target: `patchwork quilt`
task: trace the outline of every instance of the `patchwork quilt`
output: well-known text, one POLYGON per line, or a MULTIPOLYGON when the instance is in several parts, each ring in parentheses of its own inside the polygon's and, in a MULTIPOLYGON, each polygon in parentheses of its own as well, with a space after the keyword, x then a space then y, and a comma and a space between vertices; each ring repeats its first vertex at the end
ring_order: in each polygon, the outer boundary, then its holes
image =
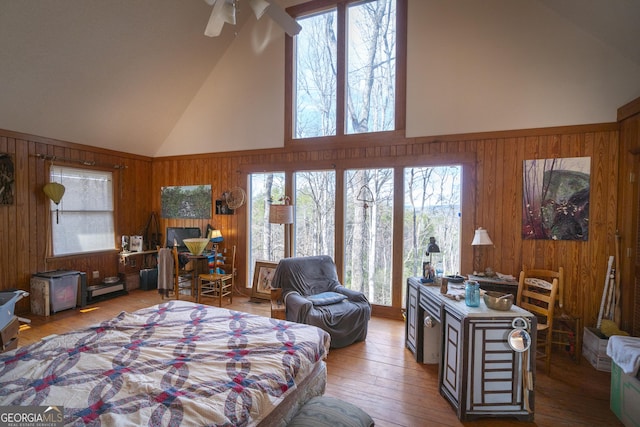
POLYGON ((330 336, 319 328, 186 301, 171 301, 131 313, 123 312, 115 318, 89 328, 47 338, 37 343, 0 355, 0 405, 39 405, 64 406, 65 423, 69 425, 118 426, 200 425, 237 426, 257 425, 265 417, 312 372, 316 364, 323 363, 329 349, 330 336))

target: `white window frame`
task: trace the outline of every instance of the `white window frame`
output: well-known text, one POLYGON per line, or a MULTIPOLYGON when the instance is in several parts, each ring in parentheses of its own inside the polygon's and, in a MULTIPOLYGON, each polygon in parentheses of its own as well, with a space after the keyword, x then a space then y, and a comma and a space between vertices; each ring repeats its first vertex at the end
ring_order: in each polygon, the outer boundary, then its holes
POLYGON ((50 182, 58 182, 65 186, 65 192, 58 206, 51 200, 50 206, 51 240, 51 253, 53 257, 112 250, 116 250, 113 181, 113 173, 108 171, 79 168, 57 165, 51 165, 50 170, 50 182))

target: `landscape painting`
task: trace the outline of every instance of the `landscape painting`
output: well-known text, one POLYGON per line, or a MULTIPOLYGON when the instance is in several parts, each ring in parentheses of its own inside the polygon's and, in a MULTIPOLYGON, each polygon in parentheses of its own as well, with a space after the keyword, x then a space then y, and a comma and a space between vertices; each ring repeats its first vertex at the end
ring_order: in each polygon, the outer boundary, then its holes
POLYGON ((200 219, 207 218, 211 218, 212 206, 212 196, 211 185, 195 185, 193 186, 174 186, 161 188, 161 212, 163 218, 200 219))

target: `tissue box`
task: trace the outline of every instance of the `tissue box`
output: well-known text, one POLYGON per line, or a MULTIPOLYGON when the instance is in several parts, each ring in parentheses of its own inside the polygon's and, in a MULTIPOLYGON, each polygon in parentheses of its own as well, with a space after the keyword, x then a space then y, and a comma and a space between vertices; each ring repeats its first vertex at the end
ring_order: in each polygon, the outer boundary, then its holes
POLYGON ((594 368, 600 371, 611 372, 611 358, 606 355, 606 350, 608 342, 608 338, 602 334, 598 329, 591 327, 584 327, 582 354, 590 363, 594 368))

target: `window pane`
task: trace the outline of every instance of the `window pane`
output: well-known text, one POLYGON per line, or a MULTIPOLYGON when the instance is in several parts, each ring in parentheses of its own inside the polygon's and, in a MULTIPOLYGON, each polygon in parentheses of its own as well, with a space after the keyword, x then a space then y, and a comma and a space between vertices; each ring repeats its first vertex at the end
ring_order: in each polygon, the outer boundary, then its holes
POLYGON ((393 169, 348 170, 345 175, 345 281, 346 287, 363 292, 372 304, 391 305, 392 244, 393 224, 393 169))
POLYGON ((269 206, 273 200, 277 204, 284 195, 285 174, 281 172, 271 173, 257 173, 249 175, 249 220, 250 240, 249 278, 253 279, 253 269, 257 260, 276 261, 284 257, 284 225, 269 223, 269 206))
POLYGON ((396 19, 395 0, 379 0, 353 4, 348 10, 348 41, 346 118, 346 134, 392 130, 395 128, 396 31, 395 24, 396 19))
MULTIPOLYGON (((438 167, 418 167, 404 168, 404 213, 403 284, 409 276, 422 276, 422 262, 426 260, 432 262, 436 271, 445 274, 455 274, 460 273, 460 257, 461 197, 460 186, 462 170, 461 166, 442 166, 438 167), (430 237, 434 237, 441 253, 433 253, 428 260, 425 255, 430 237)), ((403 294, 407 287, 403 286, 403 294)), ((407 301, 403 297, 403 305, 407 301)))
POLYGON ((51 201, 53 255, 59 255, 115 249, 115 238, 113 212, 112 174, 108 172, 79 169, 56 166, 51 166, 50 181, 62 183, 65 187, 65 192, 58 207, 51 201), (59 221, 56 209, 60 210, 59 221))
POLYGON ((54 255, 60 255, 114 249, 114 233, 113 216, 112 212, 98 212, 92 211, 82 212, 64 211, 60 216, 60 222, 56 224, 56 214, 54 209, 52 215, 54 251, 54 255))
POLYGON ((323 13, 299 19, 300 24, 305 28, 295 38, 295 105, 294 109, 295 119, 294 138, 303 138, 336 135, 336 9, 323 13))
POLYGON ((307 171, 295 173, 295 256, 328 255, 334 258, 335 226, 335 171, 307 171))

